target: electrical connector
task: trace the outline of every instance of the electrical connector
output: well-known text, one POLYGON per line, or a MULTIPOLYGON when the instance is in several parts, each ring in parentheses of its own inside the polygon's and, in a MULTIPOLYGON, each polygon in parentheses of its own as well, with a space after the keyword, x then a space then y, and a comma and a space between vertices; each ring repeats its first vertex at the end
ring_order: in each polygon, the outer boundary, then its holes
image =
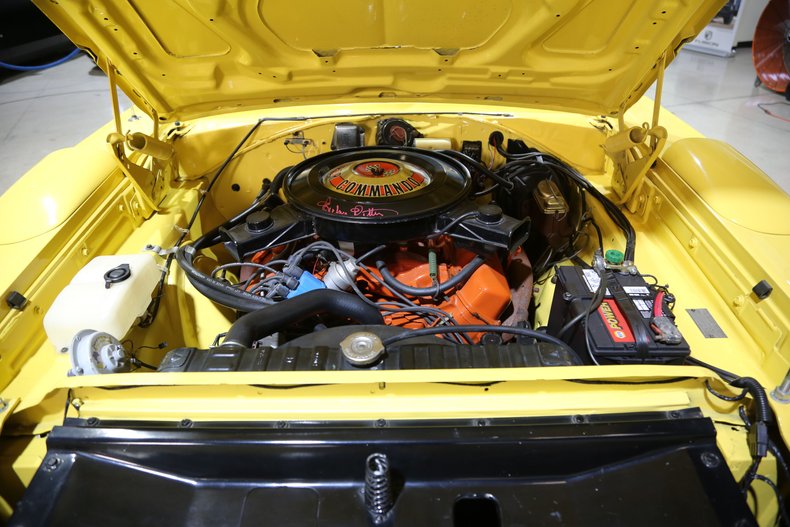
POLYGON ((285 298, 291 293, 291 289, 286 286, 282 284, 277 284, 265 295, 269 298, 274 298, 275 296, 279 296, 285 298))
POLYGON ((656 341, 672 345, 680 344, 682 341, 682 336, 674 322, 668 316, 658 316, 651 319, 651 327, 655 334, 656 341))
POLYGON ((769 437, 766 423, 762 421, 755 421, 752 425, 749 431, 747 440, 752 457, 761 458, 765 457, 767 454, 769 446, 769 437))
POLYGON ((593 268, 600 276, 606 269, 606 262, 602 253, 600 249, 596 249, 593 256, 593 268))
POLYGON ((285 275, 299 280, 302 275, 304 271, 302 268, 297 265, 294 264, 283 267, 282 272, 285 275))

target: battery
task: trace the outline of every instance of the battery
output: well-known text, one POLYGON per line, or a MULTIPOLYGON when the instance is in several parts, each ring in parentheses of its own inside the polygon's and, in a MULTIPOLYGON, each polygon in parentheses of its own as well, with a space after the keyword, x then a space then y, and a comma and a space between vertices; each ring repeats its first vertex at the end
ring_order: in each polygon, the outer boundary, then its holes
MULTIPOLYGON (((651 326, 654 311, 653 307, 658 291, 651 287, 640 274, 629 274, 608 270, 606 275, 607 289, 599 307, 588 316, 590 352, 598 363, 616 363, 663 364, 680 363, 691 353, 687 342, 682 337, 678 344, 668 344, 659 341, 651 326)), ((564 266, 557 269, 556 286, 547 329, 548 334, 558 336, 561 329, 572 318, 588 309, 601 280, 597 271, 577 266, 564 266)), ((570 329, 565 339, 582 358, 588 356, 583 320, 570 329)), ((674 323, 674 316, 664 300, 661 307, 662 314, 674 323)))

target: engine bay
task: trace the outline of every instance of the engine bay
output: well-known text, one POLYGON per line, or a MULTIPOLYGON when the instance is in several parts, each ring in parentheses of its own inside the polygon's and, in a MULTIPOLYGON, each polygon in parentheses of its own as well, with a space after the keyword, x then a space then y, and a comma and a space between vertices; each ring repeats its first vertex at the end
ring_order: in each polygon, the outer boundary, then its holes
MULTIPOLYGON (((762 352, 744 331, 747 325, 730 321, 727 300, 704 266, 711 230, 684 231, 693 219, 677 198, 686 183, 661 159, 631 198, 616 188, 617 169, 607 148, 635 130, 613 133, 604 121, 552 115, 553 121, 492 115, 402 114, 263 118, 251 125, 249 116, 174 125, 163 133, 173 145, 157 144, 152 136, 128 136, 139 151, 125 159, 164 178, 146 183, 156 207, 141 212, 139 194, 120 170, 110 174, 85 209, 96 214, 81 235, 69 238, 54 281, 46 314, 34 304, 20 315, 44 318, 38 351, 28 357, 8 394, 22 394, 27 407, 14 413, 15 426, 33 433, 63 419, 63 411, 101 435, 106 425, 127 428, 129 419, 185 429, 252 423, 300 434, 299 422, 364 421, 377 430, 401 419, 469 419, 473 429, 490 426, 487 418, 559 415, 575 428, 597 414, 612 411, 640 415, 648 408, 675 423, 682 409, 700 406, 715 423, 716 434, 733 446, 726 459, 742 490, 759 478, 758 469, 769 448, 769 396, 758 380, 731 372, 762 352), (750 411, 740 402, 750 395, 754 401, 750 411)), ((757 301, 771 294, 762 281, 751 289, 757 301)), ((37 471, 42 457, 31 455, 30 470, 37 471)))
POLYGON ((317 141, 298 130, 277 139, 288 151, 301 153, 303 160, 260 178, 258 193, 244 208, 196 236, 193 227, 206 197, 219 198, 211 189, 262 122, 257 123, 213 174, 173 250, 157 248, 165 262, 144 312, 128 307, 144 301, 153 284, 150 260, 140 264, 122 254, 95 267, 94 286, 100 306, 116 305, 127 317, 107 331, 107 310, 73 319, 73 297, 85 298, 77 279, 60 295, 44 321, 49 336, 72 359, 71 375, 135 371, 222 371, 468 368, 644 363, 681 363, 690 352, 671 315, 675 297, 653 275, 641 275, 634 264, 636 234, 623 212, 570 164, 497 129, 475 141, 433 136, 404 119, 392 117, 375 120, 375 134, 352 122, 333 122, 330 150, 315 154, 317 141), (154 323, 167 290, 167 277, 175 264, 199 294, 237 315, 209 347, 144 346, 161 352, 147 355, 145 362, 123 339, 133 324, 139 333, 154 323), (534 290, 549 279, 556 286, 547 323, 537 325, 534 290), (606 247, 594 210, 622 232, 623 250, 606 247), (148 274, 146 285, 127 286, 126 279, 148 274))
POLYGON ((4 306, 0 318, 0 425, 3 435, 0 517, 12 524, 220 524, 497 525, 531 523, 771 525, 790 522, 787 512, 790 326, 787 198, 759 168, 724 142, 708 139, 661 106, 665 69, 719 8, 711 3, 409 4, 311 5, 300 11, 285 3, 210 5, 204 2, 114 4, 40 1, 38 6, 107 74, 114 120, 77 145, 49 154, 2 197, 4 306))

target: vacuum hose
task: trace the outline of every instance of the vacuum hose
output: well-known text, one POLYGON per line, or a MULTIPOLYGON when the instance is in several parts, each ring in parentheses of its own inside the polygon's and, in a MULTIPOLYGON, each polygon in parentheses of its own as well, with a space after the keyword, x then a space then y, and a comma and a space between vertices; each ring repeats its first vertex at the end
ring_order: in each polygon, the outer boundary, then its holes
POLYGON ((446 281, 427 288, 421 288, 410 286, 401 282, 394 277, 388 269, 384 261, 377 261, 376 265, 380 272, 384 283, 390 288, 402 294, 420 297, 432 297, 440 293, 453 288, 465 282, 486 260, 479 256, 475 256, 459 273, 453 276, 446 281))
POLYGON ((290 324, 298 322, 310 316, 325 313, 333 313, 342 314, 358 323, 368 325, 378 325, 384 323, 382 315, 377 308, 364 302, 361 298, 342 291, 323 289, 305 293, 249 313, 239 318, 230 328, 221 346, 236 346, 251 347, 254 341, 261 339, 290 324))

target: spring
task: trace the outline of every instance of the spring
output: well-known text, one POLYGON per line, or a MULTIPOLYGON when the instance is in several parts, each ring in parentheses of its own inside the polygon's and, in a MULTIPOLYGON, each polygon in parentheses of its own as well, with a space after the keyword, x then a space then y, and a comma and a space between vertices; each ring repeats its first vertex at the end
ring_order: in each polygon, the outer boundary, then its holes
POLYGON ((369 456, 366 461, 365 486, 365 502, 369 512, 372 515, 385 515, 392 509, 393 501, 389 461, 385 454, 375 453, 369 456))

